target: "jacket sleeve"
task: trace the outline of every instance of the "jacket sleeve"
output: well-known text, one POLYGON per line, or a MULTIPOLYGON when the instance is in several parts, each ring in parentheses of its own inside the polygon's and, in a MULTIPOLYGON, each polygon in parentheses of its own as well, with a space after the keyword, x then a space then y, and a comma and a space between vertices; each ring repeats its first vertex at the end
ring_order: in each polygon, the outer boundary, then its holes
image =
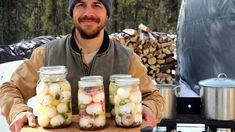
POLYGON ((24 61, 16 70, 12 75, 10 81, 8 82, 3 83, 0 87, 0 100, 1 114, 6 117, 7 122, 10 124, 19 113, 25 111, 33 111, 31 110, 33 109, 26 105, 28 99, 32 97, 36 94, 36 85, 39 78, 38 72, 41 66, 43 65, 44 61, 44 52, 45 46, 41 46, 41 47, 36 48, 33 52, 30 58, 25 60, 24 61))
POLYGON ((150 108, 156 116, 157 122, 158 123, 161 121, 162 113, 164 107, 164 103, 165 103, 163 98, 160 94, 159 91, 154 85, 151 79, 147 74, 147 70, 145 66, 142 63, 140 57, 136 54, 134 53, 131 59, 131 65, 129 71, 132 76, 140 79, 140 89, 142 93, 142 104, 150 108))

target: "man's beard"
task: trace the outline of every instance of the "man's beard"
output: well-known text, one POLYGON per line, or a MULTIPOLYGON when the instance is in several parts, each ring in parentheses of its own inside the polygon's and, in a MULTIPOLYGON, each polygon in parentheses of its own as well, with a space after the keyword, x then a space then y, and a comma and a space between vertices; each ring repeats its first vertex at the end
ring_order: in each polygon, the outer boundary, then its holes
POLYGON ((99 34, 101 30, 100 29, 95 31, 95 32, 91 34, 85 33, 87 32, 83 32, 85 31, 80 28, 78 28, 78 30, 80 34, 81 38, 86 39, 91 39, 96 38, 99 34))
MULTIPOLYGON (((80 34, 81 38, 86 39, 92 39, 97 37, 102 29, 105 27, 107 20, 103 23, 101 24, 103 25, 98 26, 95 30, 94 32, 90 33, 88 33, 79 26, 76 27, 80 34)), ((98 24, 100 21, 100 19, 93 18, 89 18, 85 17, 83 18, 79 18, 79 21, 82 21, 84 19, 92 19, 96 21, 98 24)))

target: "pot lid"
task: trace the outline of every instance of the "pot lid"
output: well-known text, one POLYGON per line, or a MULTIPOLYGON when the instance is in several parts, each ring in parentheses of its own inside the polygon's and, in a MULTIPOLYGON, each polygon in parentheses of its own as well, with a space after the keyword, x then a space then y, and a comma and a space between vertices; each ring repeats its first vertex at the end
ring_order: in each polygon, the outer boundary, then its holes
POLYGON ((219 87, 226 88, 231 87, 235 87, 235 80, 233 79, 227 78, 227 77, 225 73, 220 73, 217 78, 213 78, 207 79, 200 81, 199 80, 199 85, 209 87, 214 87, 218 88, 219 87))

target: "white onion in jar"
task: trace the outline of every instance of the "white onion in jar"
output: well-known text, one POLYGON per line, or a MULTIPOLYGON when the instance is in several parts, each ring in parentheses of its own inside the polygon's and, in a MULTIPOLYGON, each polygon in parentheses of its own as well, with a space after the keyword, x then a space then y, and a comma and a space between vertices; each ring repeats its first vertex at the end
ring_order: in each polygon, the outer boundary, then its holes
POLYGON ((72 113, 65 113, 65 114, 67 117, 66 121, 65 119, 65 124, 68 125, 72 122, 72 113))
POLYGON ((55 107, 49 107, 49 106, 45 108, 45 113, 48 118, 54 117, 56 115, 56 111, 55 107))
POLYGON ((142 104, 140 103, 136 103, 132 110, 133 115, 134 114, 137 114, 142 113, 142 104))
POLYGON ((114 98, 114 103, 116 104, 117 103, 118 104, 121 100, 119 96, 115 95, 114 98))
POLYGON ((124 99, 128 98, 130 94, 128 90, 130 88, 118 88, 117 93, 117 95, 122 99, 124 99))
POLYGON ((39 96, 37 97, 39 101, 40 104, 43 105, 50 105, 52 101, 52 100, 51 96, 47 95, 49 96, 39 96))
POLYGON ((57 83, 53 83, 49 86, 49 90, 50 94, 55 95, 60 92, 60 85, 57 83))
POLYGON ((79 123, 80 127, 87 128, 91 128, 94 121, 95 120, 89 117, 85 117, 85 116, 81 118, 80 119, 79 123))
POLYGON ((84 94, 86 93, 79 92, 78 95, 78 100, 80 104, 90 104, 92 101, 92 97, 88 95, 84 94))
POLYGON ((132 114, 126 113, 127 114, 123 114, 121 118, 122 122, 123 125, 126 126, 131 126, 134 122, 134 118, 132 114))
POLYGON ((86 112, 91 115, 97 115, 101 113, 102 111, 102 105, 99 103, 93 103, 89 105, 88 105, 86 109, 86 112))
POLYGON ((95 126, 97 127, 101 127, 105 125, 105 117, 106 119, 105 114, 101 114, 103 115, 99 115, 99 116, 95 118, 94 123, 95 126))
POLYGON ((103 91, 98 93, 91 98, 93 98, 93 102, 99 102, 104 101, 104 92, 103 91))
POLYGON ((36 90, 37 95, 45 95, 49 92, 47 84, 42 81, 37 85, 36 90))
POLYGON ((115 122, 119 125, 122 125, 122 121, 120 116, 116 116, 115 118, 115 122))
POLYGON ((35 115, 41 115, 42 116, 43 115, 44 117, 45 113, 45 110, 46 106, 39 104, 37 104, 36 108, 35 115))
POLYGON ((67 104, 63 103, 61 103, 57 105, 57 111, 60 113, 66 113, 68 111, 68 107, 67 104))
POLYGON ((68 102, 71 100, 71 91, 63 91, 61 94, 61 102, 65 102, 63 103, 68 102))
POLYGON ((120 105, 119 108, 119 112, 122 114, 127 113, 131 113, 132 110, 134 106, 134 104, 130 102, 124 105, 120 105))
POLYGON ((50 122, 50 123, 53 127, 62 125, 63 124, 65 120, 62 115, 57 115, 51 119, 50 122))
POLYGON ((37 120, 38 120, 38 124, 42 127, 45 127, 49 125, 49 118, 45 117, 39 116, 37 120))
POLYGON ((71 91, 71 89, 70 85, 68 81, 61 81, 60 83, 59 81, 59 86, 60 84, 61 91, 71 91))

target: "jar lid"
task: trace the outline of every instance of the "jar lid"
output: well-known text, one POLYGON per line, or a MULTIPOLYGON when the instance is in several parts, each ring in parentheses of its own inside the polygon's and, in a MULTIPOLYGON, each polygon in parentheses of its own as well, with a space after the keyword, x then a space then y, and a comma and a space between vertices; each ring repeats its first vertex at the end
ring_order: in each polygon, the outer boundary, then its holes
POLYGON ((139 78, 128 78, 124 79, 116 79, 116 80, 115 84, 119 86, 124 86, 131 85, 135 85, 136 83, 138 86, 140 82, 139 78))
POLYGON ((79 88, 80 87, 89 88, 90 87, 103 86, 103 81, 101 80, 92 80, 94 81, 88 80, 80 80, 82 81, 78 81, 79 88))
POLYGON ((219 87, 224 88, 235 87, 235 80, 233 79, 227 78, 226 74, 222 73, 220 74, 219 74, 217 78, 213 78, 207 79, 200 81, 199 80, 199 85, 209 87, 213 87, 217 88, 219 87))
POLYGON ((92 81, 93 80, 99 80, 103 81, 103 77, 102 76, 98 76, 97 74, 97 76, 95 75, 93 76, 84 76, 79 79, 83 81, 90 80, 92 81))
POLYGON ((114 74, 110 76, 110 81, 114 81, 116 79, 129 78, 133 77, 129 74, 114 74))
POLYGON ((67 73, 67 68, 64 66, 44 66, 46 67, 41 67, 39 72, 41 73, 39 74, 50 74, 48 75, 57 74, 63 74, 67 73))

